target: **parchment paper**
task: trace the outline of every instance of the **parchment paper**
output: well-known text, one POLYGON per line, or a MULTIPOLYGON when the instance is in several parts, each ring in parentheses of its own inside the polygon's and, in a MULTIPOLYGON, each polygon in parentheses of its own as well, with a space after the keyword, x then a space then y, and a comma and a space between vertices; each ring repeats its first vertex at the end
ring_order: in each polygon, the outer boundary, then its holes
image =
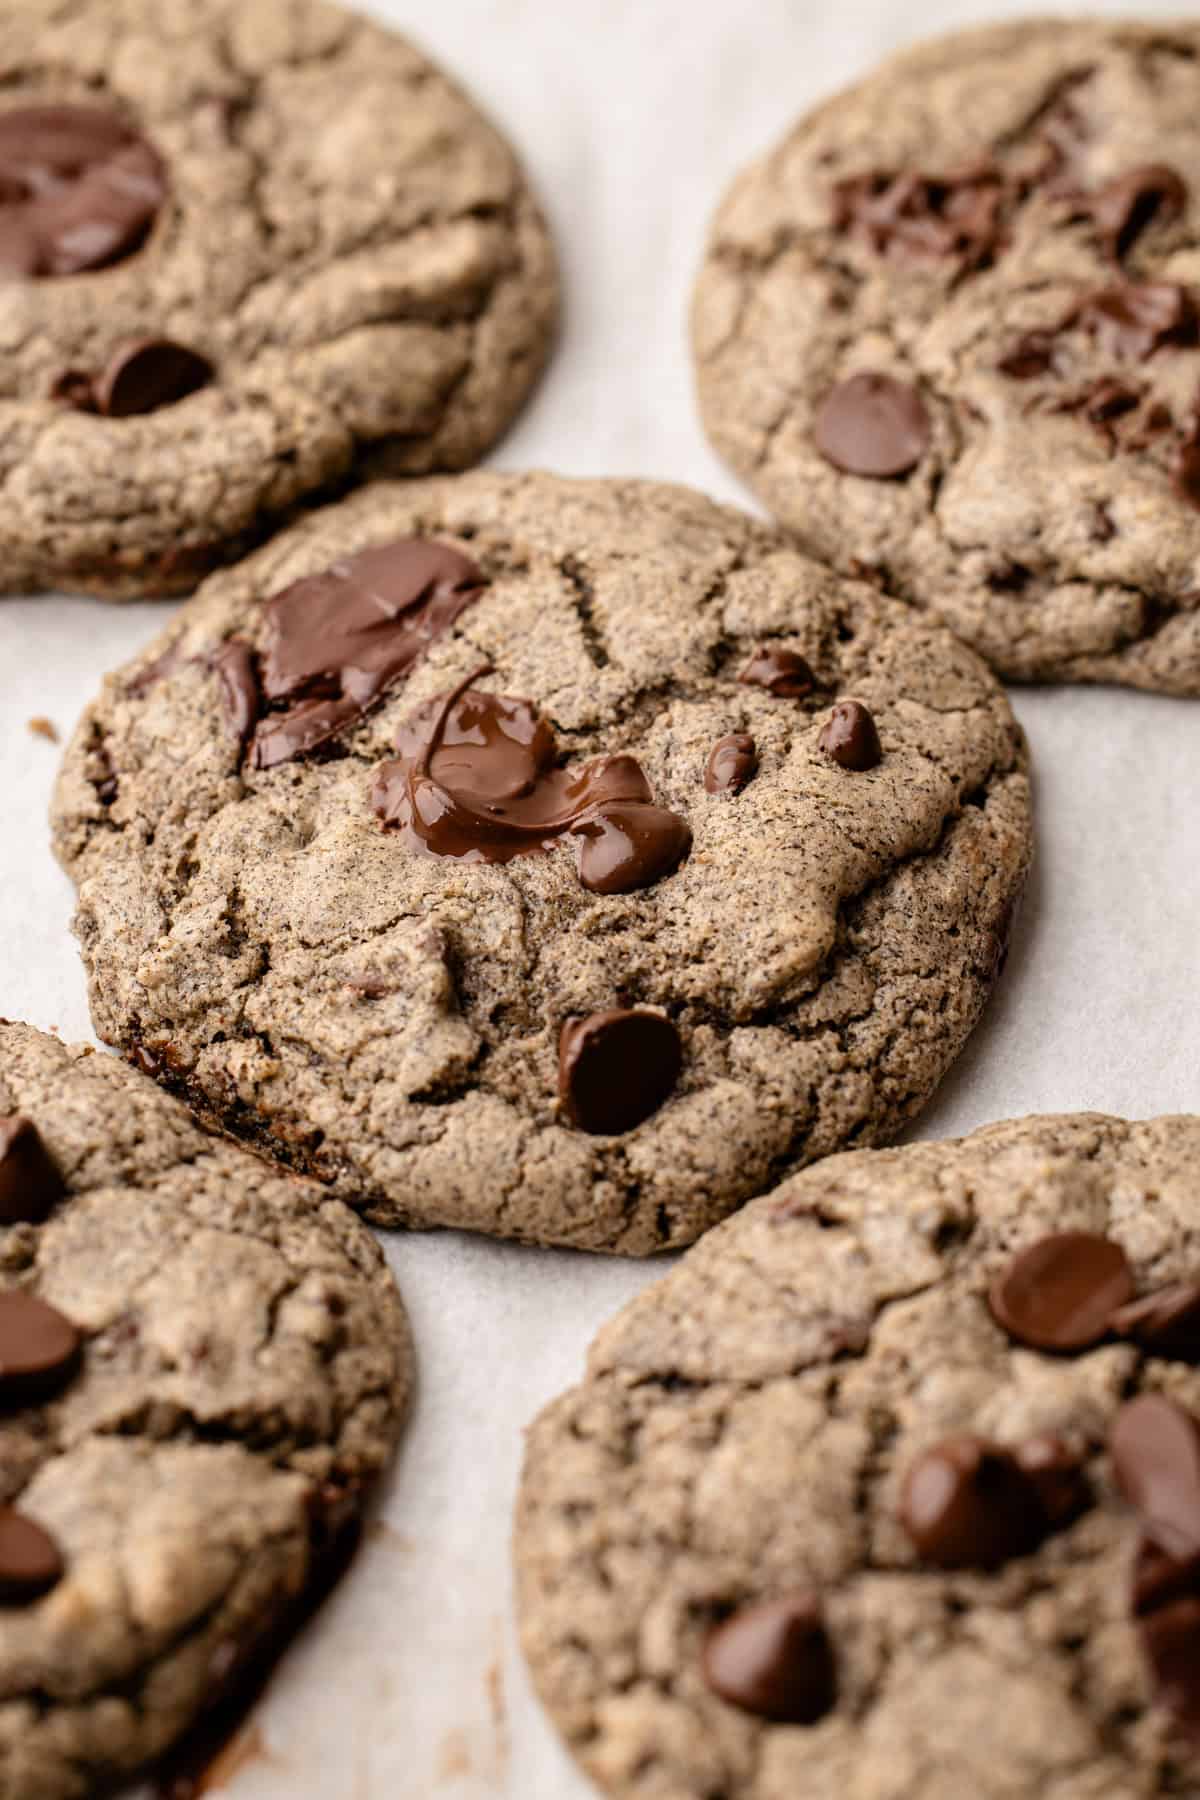
MULTIPOLYGON (((378 0, 371 10, 407 29, 478 95, 521 148, 557 228, 569 288, 566 333, 545 385, 495 461, 583 474, 637 473, 690 481, 724 498, 747 499, 704 444, 693 404, 685 331, 686 302, 709 214, 729 177, 811 103, 914 35, 1028 9, 1019 6, 863 0, 446 0, 378 0)), ((581 1800, 589 1793, 532 1699, 515 1644, 510 1608, 509 1523, 524 1424, 577 1374, 593 1330, 662 1267, 523 1250, 447 1234, 391 1238, 386 1246, 411 1311, 422 1365, 416 1415, 363 1556, 307 1637, 291 1651, 259 1712, 244 1762, 223 1791, 247 1800, 581 1800)), ((1036 757, 1039 859, 1001 989, 970 1048, 916 1133, 947 1136, 1002 1116, 1084 1106, 1140 1115, 1200 1105, 1200 808, 1200 706, 1107 690, 1043 690, 1014 695, 1036 757)), ((0 1013, 79 1039, 90 1035, 82 977, 68 929, 72 897, 47 848, 45 814, 58 752, 26 728, 31 715, 49 716, 65 737, 102 671, 127 657, 162 623, 167 607, 48 599, 0 601, 0 1013)), ((1092 0, 1091 12, 1155 11, 1092 0)))

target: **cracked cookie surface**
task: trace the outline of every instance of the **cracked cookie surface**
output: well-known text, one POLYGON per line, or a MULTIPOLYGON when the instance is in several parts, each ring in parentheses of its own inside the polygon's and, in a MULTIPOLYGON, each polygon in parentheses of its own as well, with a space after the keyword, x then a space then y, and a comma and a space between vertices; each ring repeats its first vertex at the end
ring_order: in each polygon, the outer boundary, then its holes
POLYGON ((989 1312, 988 1286, 1020 1249, 1051 1232, 1101 1233, 1123 1248, 1140 1288, 1195 1278, 1200 1261, 1200 1117, 1132 1123, 1091 1114, 998 1123, 959 1141, 841 1155, 795 1177, 718 1228, 599 1333, 582 1384, 547 1408, 530 1432, 514 1535, 523 1646, 545 1705, 573 1751, 604 1791, 628 1800, 786 1800, 842 1794, 849 1800, 1028 1800, 1139 1800, 1196 1793, 1197 1754, 1154 1701, 1128 1600, 1138 1532, 1115 1487, 1105 1439, 1121 1405, 1136 1394, 1164 1393, 1194 1412, 1200 1405, 1197 1367, 1115 1340, 1067 1357, 1016 1347, 989 1312), (1092 1494, 1077 1518, 992 1572, 939 1568, 918 1557, 898 1518, 905 1474, 929 1445, 964 1431, 1009 1444, 1054 1433, 1081 1454, 1092 1494), (774 1724, 716 1696, 701 1672, 707 1635, 732 1610, 800 1587, 819 1595, 836 1670, 836 1700, 816 1724, 774 1724))
POLYGON ((56 1586, 29 1605, 0 1604, 0 1795, 5 1800, 80 1800, 164 1751, 260 1647, 273 1642, 319 1567, 323 1546, 352 1522, 395 1445, 411 1385, 411 1350, 400 1300, 377 1245, 348 1209, 233 1145, 202 1133, 181 1106, 115 1059, 61 1044, 25 1026, 0 1022, 0 1114, 30 1118, 57 1172, 40 1223, 19 1216, 31 1184, 4 1183, 9 1169, 1 1160, 0 1290, 22 1290, 67 1317, 83 1339, 78 1367, 47 1396, 15 1406, 6 1391, 0 1443, 0 1514, 10 1507, 49 1535, 65 1566, 56 1586))
POLYGON ((829 573, 746 515, 664 484, 480 473, 372 489, 309 519, 234 570, 217 574, 138 661, 108 679, 67 752, 55 803, 56 848, 79 888, 78 924, 97 1030, 214 1118, 312 1174, 383 1224, 444 1225, 633 1254, 684 1243, 800 1162, 893 1133, 920 1107, 969 1034, 999 970, 1030 853, 1030 799, 1022 738, 1001 689, 976 657, 927 616, 829 573), (484 664, 477 691, 532 703, 570 768, 600 756, 638 765, 656 800, 690 831, 690 851, 634 892, 587 891, 569 837, 500 864, 429 853, 374 812, 399 732, 484 664), (232 637, 268 681, 280 591, 356 553, 413 535, 442 544, 441 566, 467 557, 484 584, 409 673, 319 754, 258 768, 225 716, 212 654, 232 637), (608 1119, 612 1058, 592 1032, 559 1058, 564 1025, 630 1007, 655 1009, 678 1035, 682 1067, 659 1082, 669 1026, 629 1026, 662 1103, 610 1136, 577 1125, 608 1119), (883 750, 878 767, 846 769, 818 746, 835 700, 849 693, 871 709, 883 750), (753 735, 758 768, 737 791, 709 792, 704 775, 712 747, 732 732, 753 735), (556 1094, 561 1069, 592 1090, 556 1094))
POLYGON ((1008 678, 1108 681, 1179 695, 1200 695, 1200 331, 1200 133, 1200 27, 1183 21, 1160 25, 1026 20, 936 41, 898 56, 863 83, 821 106, 734 184, 716 216, 693 303, 693 341, 702 411, 713 443, 805 545, 937 613, 1008 678), (918 404, 881 414, 845 384, 868 375, 887 377, 918 404))
POLYGON ((0 278, 0 551, 0 586, 13 593, 63 585, 114 597, 191 589, 199 575, 259 538, 305 496, 346 484, 369 462, 408 475, 474 462, 509 423, 544 363, 557 314, 557 269, 544 224, 510 149, 459 90, 403 39, 353 12, 308 0, 5 0, 0 7, 6 70, 4 106, 98 105, 139 129, 164 162, 168 194, 143 246, 107 268, 47 279, 0 278), (65 378, 104 371, 120 346, 146 339, 174 342, 212 364, 212 378, 181 400, 135 417, 99 417, 53 395, 65 378))

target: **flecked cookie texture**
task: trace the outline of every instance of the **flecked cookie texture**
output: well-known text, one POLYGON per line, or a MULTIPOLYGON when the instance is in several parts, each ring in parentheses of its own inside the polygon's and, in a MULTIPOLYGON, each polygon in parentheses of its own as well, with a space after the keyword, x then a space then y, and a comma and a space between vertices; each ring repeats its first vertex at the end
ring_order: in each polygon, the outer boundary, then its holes
POLYGON ((719 1228, 599 1334, 583 1384, 545 1410, 529 1435, 515 1539, 523 1643, 540 1693, 567 1742, 604 1790, 625 1800, 964 1800, 1137 1800, 1197 1793, 1200 1714, 1200 1422, 1200 1117, 1134 1123, 1080 1114, 993 1125, 960 1142, 842 1155, 800 1175, 719 1228))
POLYGON ((395 1443, 410 1383, 410 1349, 401 1305, 377 1245, 346 1208, 233 1146, 202 1134, 179 1105, 115 1059, 64 1046, 24 1026, 0 1023, 0 1654, 0 1800, 80 1800, 165 1750, 289 1617, 331 1538, 352 1520, 395 1443))
POLYGON ((16 592, 63 584, 112 597, 190 589, 200 573, 244 549, 302 497, 347 482, 369 460, 404 474, 462 467, 476 459, 508 424, 544 362, 557 316, 557 274, 544 224, 509 148, 462 94, 406 41, 362 17, 313 0, 0 0, 5 77, 0 130, 0 588, 16 592))
POLYGON ((107 680, 66 755, 55 807, 56 846, 79 887, 78 925, 98 1031, 205 1112, 325 1181, 380 1223, 453 1224, 533 1240, 639 1253, 688 1241, 791 1165, 894 1132, 922 1104, 973 1026, 1001 962, 1030 848, 1029 792, 1021 738, 1000 688, 972 654, 929 618, 815 565, 749 517, 664 484, 476 474, 369 490, 303 523, 235 570, 216 575, 142 658, 107 680))
POLYGON ((932 43, 903 55, 806 118, 784 142, 737 180, 718 213, 694 301, 694 340, 703 413, 714 442, 774 512, 811 547, 941 616, 1010 678, 1114 681, 1185 696, 1200 692, 1200 25, 1025 20, 932 43))

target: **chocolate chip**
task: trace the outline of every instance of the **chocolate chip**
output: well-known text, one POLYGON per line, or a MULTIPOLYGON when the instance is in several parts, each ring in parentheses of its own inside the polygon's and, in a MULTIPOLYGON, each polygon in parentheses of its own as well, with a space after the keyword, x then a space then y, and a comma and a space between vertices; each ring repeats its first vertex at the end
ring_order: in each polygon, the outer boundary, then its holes
POLYGON ((724 793, 737 794, 743 790, 757 770, 759 761, 755 740, 747 733, 738 732, 724 736, 714 743, 705 766, 703 781, 706 791, 712 794, 724 793))
POLYGON ((808 1590, 799 1589, 743 1607, 709 1633, 702 1652, 702 1669, 707 1686, 722 1699, 748 1713, 782 1723, 812 1724, 830 1711, 836 1699, 836 1673, 832 1650, 818 1597, 808 1590))
POLYGON ((65 276, 105 267, 132 254, 142 245, 168 191, 163 166, 155 150, 116 114, 100 107, 30 106, 0 113, 0 275, 22 277, 65 276))
POLYGON ((1120 1408, 1110 1433, 1109 1450, 1118 1487, 1138 1515, 1146 1534, 1173 1559, 1184 1559, 1200 1555, 1200 1421, 1175 1402, 1160 1394, 1144 1394, 1120 1408))
POLYGON ((915 386, 882 373, 862 372, 843 381, 829 393, 819 411, 815 425, 815 445, 825 460, 846 473, 877 479, 905 476, 917 466, 929 446, 932 428, 923 402, 915 386))
POLYGON ((625 893, 646 887, 674 872, 690 850, 693 835, 685 819, 667 809, 639 802, 610 802, 595 807, 567 827, 578 842, 578 873, 584 889, 602 895, 625 893))
POLYGON ((816 679, 810 666, 804 657, 798 653, 774 644, 758 645, 738 676, 739 683, 763 687, 776 698, 799 698, 808 695, 815 687, 816 679))
POLYGON ((992 1569, 1034 1550, 1050 1528, 1035 1483, 1008 1450, 973 1435, 965 1434, 945 1439, 924 1452, 908 1470, 900 1494, 900 1522, 923 1560, 939 1567, 992 1569))
POLYGON ((846 700, 834 704, 830 718, 818 736, 818 749, 841 767, 850 771, 864 772, 876 767, 882 760, 883 752, 874 719, 868 709, 858 701, 846 700))
POLYGON ((673 1091, 682 1069, 682 1047, 678 1030, 670 1020, 657 1013, 640 1009, 607 1010, 568 1019, 562 1029, 559 1048, 559 1095, 567 1118, 579 1129, 592 1135, 614 1135, 628 1131, 655 1112, 673 1091))
POLYGON ((1200 509, 1200 443, 1191 438, 1179 445, 1172 459, 1170 471, 1172 486, 1177 496, 1191 506, 1200 509))
POLYGON ((1111 1318, 1110 1328, 1120 1336, 1130 1338, 1151 1354, 1189 1362, 1200 1361, 1200 1281, 1192 1280, 1169 1284, 1118 1309, 1111 1318))
POLYGON ((175 403, 206 385, 212 379, 213 367, 205 357, 187 347, 166 339, 143 338, 125 343, 116 350, 94 386, 95 405, 101 414, 116 418, 146 414, 175 403))
POLYGON ((988 1298, 993 1318, 1016 1341, 1039 1349, 1058 1352, 1074 1352, 1090 1347, 1106 1335, 1113 1313, 1133 1296, 1133 1275, 1122 1248, 1103 1236, 1081 1232, 1069 1232, 1045 1236, 1023 1249, 993 1283, 988 1298))
POLYGON ((40 1526, 12 1507, 0 1505, 0 1605, 18 1606, 30 1603, 43 1595, 56 1585, 63 1575, 63 1560, 54 1542, 40 1526))
POLYGON ((1181 176, 1168 165, 1152 164, 1135 168, 1116 178, 1088 200, 1087 206, 1109 255, 1119 261, 1131 250, 1137 238, 1154 222, 1169 224, 1181 215, 1187 203, 1188 188, 1181 176))
POLYGON ((64 1192, 63 1180, 32 1121, 20 1115, 0 1116, 0 1225, 22 1222, 42 1223, 64 1192))
POLYGON ((98 411, 93 378, 89 371, 77 368, 68 368, 55 377, 50 389, 50 399, 81 412, 94 413, 98 411))
POLYGON ((1087 295, 1066 323, 1075 323, 1092 334, 1103 351, 1117 357, 1144 360, 1166 344, 1191 345, 1197 338, 1197 313, 1188 290, 1175 283, 1122 283, 1087 295))
POLYGON ((954 262, 960 271, 975 268, 989 260, 1001 241, 1001 212, 1006 190, 1000 170, 987 162, 943 176, 928 176, 913 172, 874 171, 841 181, 834 187, 834 228, 865 240, 874 253, 907 262, 941 260, 954 262))
POLYGON ((1139 1630, 1143 1651, 1154 1678, 1157 1699, 1181 1725, 1194 1734, 1200 1733, 1200 1597, 1190 1596, 1161 1607, 1141 1622, 1139 1630))
POLYGON ((1056 333, 1045 329, 1033 329, 1024 334, 999 361, 996 366, 1000 372, 1016 380, 1034 379, 1052 371, 1055 363, 1056 333))
POLYGON ((261 695, 253 649, 242 640, 230 639, 209 659, 219 679, 224 715, 229 730, 244 753, 260 715, 261 695))
POLYGON ((316 575, 299 580, 265 603, 265 646, 261 660, 261 692, 268 711, 256 728, 253 743, 253 765, 262 770, 309 754, 358 722, 478 597, 485 583, 479 569, 454 547, 432 539, 407 538, 365 550, 316 575))
POLYGON ((22 1406, 56 1391, 76 1370, 80 1353, 80 1336, 74 1325, 52 1306, 20 1289, 0 1292, 0 1406, 22 1406))

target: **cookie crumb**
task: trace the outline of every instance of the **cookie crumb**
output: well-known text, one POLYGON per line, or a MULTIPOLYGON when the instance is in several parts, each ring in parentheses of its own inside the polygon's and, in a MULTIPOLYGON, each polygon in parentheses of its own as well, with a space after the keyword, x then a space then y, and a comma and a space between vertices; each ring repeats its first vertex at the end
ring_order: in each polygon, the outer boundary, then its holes
POLYGON ((33 735, 41 737, 52 743, 57 744, 60 740, 59 733, 53 722, 47 717, 39 715, 29 719, 27 725, 29 732, 33 735))

